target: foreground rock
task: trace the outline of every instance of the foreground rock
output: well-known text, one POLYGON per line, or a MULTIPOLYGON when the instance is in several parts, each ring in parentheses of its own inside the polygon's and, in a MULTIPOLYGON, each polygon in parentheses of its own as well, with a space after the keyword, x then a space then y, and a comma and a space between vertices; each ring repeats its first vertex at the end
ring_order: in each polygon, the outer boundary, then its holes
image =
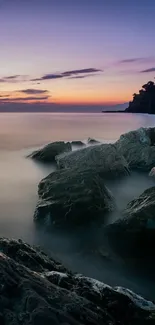
POLYGON ((93 279, 69 272, 65 268, 42 252, 38 251, 30 246, 21 241, 10 240, 2 238, 0 240, 0 303, 0 325, 40 325, 44 324, 49 325, 127 325, 153 325, 155 321, 155 306, 152 302, 148 301, 128 290, 120 287, 113 288, 93 279))
POLYGON ((155 249, 154 251, 155 243, 155 187, 151 187, 143 192, 138 198, 131 201, 127 206, 123 214, 123 218, 112 224, 107 227, 109 238, 113 243, 115 248, 117 247, 123 256, 127 256, 140 259, 151 260, 152 266, 155 264, 155 249))
POLYGON ((68 141, 67 143, 63 142, 59 141, 61 142, 55 142, 51 143, 40 149, 36 151, 35 151, 28 156, 39 161, 47 163, 49 162, 53 162, 55 161, 55 157, 60 154, 66 152, 70 152, 72 149, 71 145, 68 141))
POLYGON ((115 208, 114 200, 109 190, 105 187, 104 183, 97 170, 91 169, 64 169, 52 173, 40 182, 38 191, 40 199, 35 212, 35 220, 51 221, 53 224, 62 225, 86 225, 94 221, 97 222, 103 222, 106 213, 111 211, 115 208))
POLYGON ((109 179, 111 179, 123 176, 129 175, 129 172, 128 165, 125 159, 112 144, 101 144, 103 145, 98 145, 89 147, 76 151, 70 153, 66 155, 66 154, 61 155, 56 157, 56 160, 59 168, 75 168, 79 169, 83 168, 83 169, 91 167, 95 170, 97 170, 102 177, 109 179))
POLYGON ((128 163, 130 168, 135 169, 139 169, 143 171, 150 171, 151 168, 154 167, 155 163, 155 128, 149 128, 147 129, 143 128, 137 129, 139 130, 129 132, 125 134, 121 135, 120 139, 116 142, 116 146, 118 150, 126 159, 128 163))

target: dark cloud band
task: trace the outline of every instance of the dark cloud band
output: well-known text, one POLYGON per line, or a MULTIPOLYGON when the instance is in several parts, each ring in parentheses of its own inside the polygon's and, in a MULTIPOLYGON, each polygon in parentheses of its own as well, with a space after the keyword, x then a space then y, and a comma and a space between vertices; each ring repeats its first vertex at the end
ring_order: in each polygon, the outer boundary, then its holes
POLYGON ((34 96, 31 96, 27 97, 16 97, 12 98, 4 97, 0 99, 1 102, 17 102, 22 101, 20 102, 35 101, 39 101, 48 100, 49 96, 44 96, 40 97, 34 96))
POLYGON ((87 75, 91 74, 91 75, 95 73, 102 72, 102 70, 94 68, 88 68, 86 69, 74 70, 62 72, 63 73, 53 74, 48 74, 44 75, 40 78, 32 79, 32 81, 43 81, 47 80, 60 79, 65 78, 76 77, 77 79, 78 75, 82 75, 85 74, 85 76, 81 76, 81 78, 82 78, 86 77, 86 73, 87 75))
POLYGON ((21 90, 20 93, 22 93, 30 95, 44 94, 48 93, 48 90, 33 89, 23 89, 25 90, 21 90))
POLYGON ((155 67, 150 68, 145 70, 142 70, 141 73, 146 73, 155 72, 155 67))

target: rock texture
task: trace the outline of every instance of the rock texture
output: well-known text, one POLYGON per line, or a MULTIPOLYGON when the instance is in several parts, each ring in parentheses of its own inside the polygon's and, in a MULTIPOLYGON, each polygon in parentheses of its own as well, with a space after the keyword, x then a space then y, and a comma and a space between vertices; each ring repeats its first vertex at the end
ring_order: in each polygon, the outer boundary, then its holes
POLYGON ((64 154, 56 157, 56 160, 59 168, 73 168, 82 169, 80 168, 86 169, 90 167, 93 169, 98 171, 101 176, 107 179, 111 179, 123 176, 129 175, 128 165, 125 159, 118 151, 114 145, 110 144, 101 144, 103 145, 98 145, 85 148, 68 154, 68 155, 64 154))
POLYGON ((113 197, 110 192, 105 186, 103 180, 99 175, 97 171, 89 168, 89 169, 63 169, 52 173, 40 182, 38 191, 40 200, 39 201, 35 213, 35 220, 51 221, 53 224, 60 225, 70 225, 74 226, 79 225, 84 225, 94 221, 99 222, 103 221, 106 213, 113 210, 115 206, 113 197))
POLYGON ((0 241, 0 325, 40 325, 44 324, 49 325, 142 325, 153 325, 155 321, 155 306, 152 302, 148 301, 128 290, 120 287, 113 288, 93 279, 69 272, 65 268, 42 252, 38 251, 20 240, 18 241, 1 238, 0 241))
POLYGON ((155 193, 155 187, 151 187, 145 191, 137 198, 131 201, 127 206, 123 213, 123 218, 112 224, 107 227, 110 240, 114 241, 114 246, 119 248, 119 250, 123 255, 133 257, 149 260, 151 259, 153 265, 154 262, 155 254, 154 246, 155 247, 155 193))
POLYGON ((155 178, 155 167, 153 167, 150 172, 149 175, 151 177, 155 178))
POLYGON ((120 139, 116 142, 116 146, 119 152, 124 156, 128 163, 130 168, 133 169, 138 169, 144 171, 150 171, 150 170, 155 164, 155 128, 150 128, 146 129, 144 128, 140 128, 140 129, 126 133, 126 134, 121 135, 120 139))
POLYGON ((55 160, 55 157, 60 154, 66 152, 70 152, 72 149, 71 145, 68 141, 67 143, 63 142, 59 141, 61 142, 55 142, 51 143, 40 149, 31 153, 29 156, 30 157, 39 161, 47 163, 56 161, 55 160))

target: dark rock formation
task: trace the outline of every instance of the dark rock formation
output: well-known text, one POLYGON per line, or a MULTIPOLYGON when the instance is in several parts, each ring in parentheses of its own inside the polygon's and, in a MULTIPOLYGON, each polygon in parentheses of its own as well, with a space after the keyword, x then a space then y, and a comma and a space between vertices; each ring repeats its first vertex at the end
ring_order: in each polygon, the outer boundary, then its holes
POLYGON ((0 237, 0 254, 2 253, 13 259, 16 262, 30 269, 35 272, 42 272, 46 270, 50 271, 65 272, 68 270, 58 262, 56 261, 52 258, 50 258, 39 248, 31 246, 25 243, 21 240, 8 239, 6 238, 0 237))
POLYGON ((139 197, 131 201, 123 213, 123 218, 112 224, 107 227, 109 239, 113 243, 115 248, 117 247, 120 252, 125 256, 128 256, 132 258, 147 260, 151 260, 152 266, 155 264, 155 249, 154 251, 155 243, 155 191, 155 187, 152 187, 143 192, 139 197))
POLYGON ((136 92, 133 96, 133 101, 129 102, 129 105, 125 112, 132 113, 140 113, 155 114, 155 83, 151 81, 150 80, 147 84, 143 85, 141 91, 140 89, 139 94, 136 94, 136 92))
POLYGON ((84 147, 85 145, 85 143, 81 141, 72 141, 71 144, 72 146, 79 147, 84 147))
POLYGON ((113 288, 93 279, 69 272, 65 268, 42 252, 38 251, 21 241, 9 240, 1 238, 0 243, 0 324, 5 325, 94 325, 153 325, 155 321, 155 305, 130 291, 119 287, 113 288))
POLYGON ((153 167, 150 172, 149 175, 151 177, 155 178, 155 167, 153 167))
POLYGON ((99 141, 92 138, 88 138, 88 139, 87 143, 93 145, 101 143, 99 141))
POLYGON ((71 145, 69 142, 66 143, 62 141, 58 142, 55 142, 51 143, 40 149, 31 153, 29 156, 30 157, 39 161, 47 163, 56 161, 55 160, 55 157, 60 154, 66 152, 68 152, 72 150, 71 145))
POLYGON ((110 192, 105 186, 103 181, 96 170, 90 169, 64 169, 52 173, 40 182, 38 191, 40 200, 39 201, 35 213, 35 220, 50 220, 54 224, 67 225, 72 225, 74 226, 82 224, 82 225, 87 224, 93 221, 97 222, 103 220, 105 213, 114 210, 114 200, 110 192))
POLYGON ((127 175, 129 174, 128 165, 125 159, 118 151, 114 145, 108 144, 104 144, 100 145, 92 146, 76 151, 75 151, 66 155, 65 154, 55 157, 59 168, 69 168, 86 169, 90 167, 99 172, 102 177, 107 179, 111 179, 127 175))
POLYGON ((144 128, 140 128, 140 129, 126 133, 126 134, 121 135, 119 140, 115 143, 116 147, 120 153, 124 156, 128 163, 130 168, 133 169, 140 169, 144 171, 150 171, 151 168, 154 167, 155 163, 155 128, 150 128, 146 129, 144 128))

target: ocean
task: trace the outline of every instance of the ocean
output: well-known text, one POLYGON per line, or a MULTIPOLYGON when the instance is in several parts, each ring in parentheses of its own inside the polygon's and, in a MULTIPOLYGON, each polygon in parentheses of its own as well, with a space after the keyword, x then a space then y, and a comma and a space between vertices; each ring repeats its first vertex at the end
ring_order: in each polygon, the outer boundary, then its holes
MULTIPOLYGON (((40 180, 54 170, 54 166, 39 164, 26 157, 31 151, 43 145, 53 141, 62 140, 68 141, 77 140, 81 140, 86 141, 89 136, 103 142, 113 142, 118 139, 122 133, 141 127, 155 126, 155 117, 149 115, 127 114, 116 114, 112 113, 108 114, 98 113, 83 114, 71 113, 1 113, 0 116, 0 236, 4 236, 18 239, 18 237, 29 243, 40 246, 49 253, 63 262, 68 267, 73 270, 98 279, 103 281, 111 285, 118 285, 125 286, 151 299, 155 299, 155 283, 148 277, 144 277, 143 274, 132 274, 121 265, 114 268, 95 257, 85 256, 76 251, 77 239, 73 234, 68 234, 37 227, 33 220, 33 214, 38 199, 37 192, 37 187, 40 180)), ((116 184, 114 189, 117 202, 120 206, 122 210, 130 200, 142 193, 143 190, 153 185, 153 180, 141 175, 135 175, 128 180, 116 184)), ((110 217, 114 220, 118 217, 114 215, 110 217)), ((90 240, 88 232, 86 237, 90 240)), ((80 235, 85 237, 85 233, 80 235)))

